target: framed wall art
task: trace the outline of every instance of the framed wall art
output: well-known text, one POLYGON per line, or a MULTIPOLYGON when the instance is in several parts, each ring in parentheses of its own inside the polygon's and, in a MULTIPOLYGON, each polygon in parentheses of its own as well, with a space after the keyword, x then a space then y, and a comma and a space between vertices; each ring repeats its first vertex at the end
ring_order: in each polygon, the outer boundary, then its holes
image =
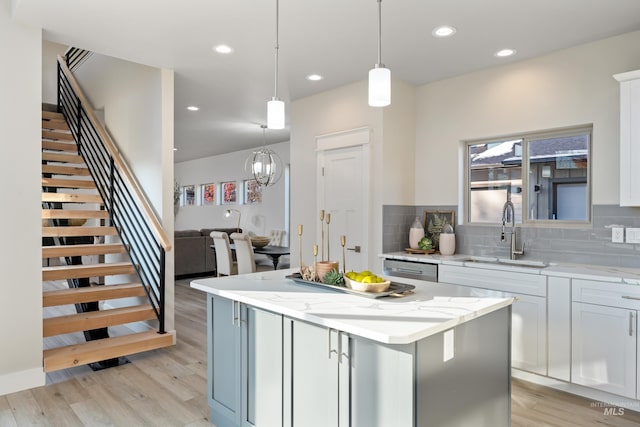
POLYGON ((216 201, 215 183, 209 183, 201 185, 202 191, 202 205, 215 205, 216 201))
POLYGON ((221 200, 223 205, 236 204, 237 202, 237 185, 235 181, 231 181, 229 182, 223 182, 221 185, 221 196, 222 196, 221 200))
POLYGON ((244 204, 258 204, 262 202, 262 186, 254 179, 244 180, 244 204))
POLYGON ((427 211, 424 212, 424 225, 426 236, 430 238, 433 242, 434 248, 439 249, 439 236, 445 224, 448 224, 455 228, 455 211, 427 211))
POLYGON ((196 202, 195 185, 185 185, 183 188, 184 205, 187 206, 192 206, 196 204, 196 202))

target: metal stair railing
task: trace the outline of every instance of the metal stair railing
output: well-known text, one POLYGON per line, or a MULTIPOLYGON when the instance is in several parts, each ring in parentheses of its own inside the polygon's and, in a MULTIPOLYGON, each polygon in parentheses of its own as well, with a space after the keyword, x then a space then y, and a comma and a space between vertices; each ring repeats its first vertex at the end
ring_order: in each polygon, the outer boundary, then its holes
POLYGON ((159 323, 159 333, 165 333, 165 274, 166 252, 171 249, 170 242, 155 213, 140 186, 109 135, 93 113, 93 109, 67 65, 67 58, 87 57, 78 53, 76 48, 70 48, 64 57, 58 55, 58 110, 64 114, 78 147, 78 151, 85 161, 105 204, 105 208, 109 213, 111 223, 117 230, 131 260, 135 267, 139 278, 146 291, 159 323))

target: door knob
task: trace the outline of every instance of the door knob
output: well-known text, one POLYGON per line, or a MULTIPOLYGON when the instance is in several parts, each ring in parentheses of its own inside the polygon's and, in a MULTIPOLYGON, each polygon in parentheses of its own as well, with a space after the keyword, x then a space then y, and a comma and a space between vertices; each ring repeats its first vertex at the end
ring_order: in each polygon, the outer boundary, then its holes
POLYGON ((357 253, 360 253, 361 251, 361 247, 358 245, 352 248, 347 248, 347 250, 353 251, 357 253))

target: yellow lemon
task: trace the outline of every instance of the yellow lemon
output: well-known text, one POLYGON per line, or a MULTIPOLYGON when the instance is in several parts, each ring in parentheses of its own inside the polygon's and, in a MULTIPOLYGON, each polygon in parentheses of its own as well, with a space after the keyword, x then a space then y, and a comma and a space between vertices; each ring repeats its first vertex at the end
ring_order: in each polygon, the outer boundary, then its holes
POLYGON ((369 275, 365 277, 364 277, 362 281, 364 283, 376 283, 375 280, 376 279, 375 276, 369 275))
POLYGON ((364 276, 369 276, 374 274, 372 272, 368 270, 365 270, 360 273, 361 274, 364 276))
POLYGON ((357 282, 362 282, 363 280, 366 276, 361 273, 359 273, 351 280, 359 281, 357 282))

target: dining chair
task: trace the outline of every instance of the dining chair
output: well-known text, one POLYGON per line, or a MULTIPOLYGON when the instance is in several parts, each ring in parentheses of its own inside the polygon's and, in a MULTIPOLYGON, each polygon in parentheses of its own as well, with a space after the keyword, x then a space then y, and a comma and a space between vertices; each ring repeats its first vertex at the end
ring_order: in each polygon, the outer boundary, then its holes
POLYGON ((226 232, 214 231, 210 233, 214 243, 216 255, 216 268, 218 277, 225 275, 228 276, 238 274, 237 269, 237 263, 233 261, 232 253, 230 247, 229 236, 226 232))
POLYGON ((235 247, 238 274, 243 274, 252 273, 258 271, 266 271, 265 266, 257 266, 255 261, 254 252, 250 236, 242 233, 232 233, 230 236, 234 243, 235 247))

